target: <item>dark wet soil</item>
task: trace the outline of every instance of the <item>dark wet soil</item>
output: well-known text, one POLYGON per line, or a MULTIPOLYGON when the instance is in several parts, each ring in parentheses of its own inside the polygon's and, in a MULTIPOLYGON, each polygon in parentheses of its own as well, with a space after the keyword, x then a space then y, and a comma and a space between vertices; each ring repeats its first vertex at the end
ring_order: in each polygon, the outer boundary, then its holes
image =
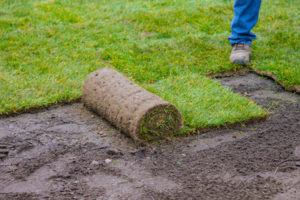
POLYGON ((249 73, 245 76, 229 77, 219 79, 222 84, 252 99, 270 111, 270 115, 266 121, 250 125, 213 131, 200 135, 184 137, 172 142, 165 142, 148 147, 136 147, 131 139, 121 134, 101 118, 86 110, 81 103, 75 103, 63 106, 53 106, 40 112, 23 114, 17 116, 0 119, 0 199, 120 199, 140 200, 145 199, 231 199, 300 199, 300 95, 285 92, 281 87, 270 80, 249 73))

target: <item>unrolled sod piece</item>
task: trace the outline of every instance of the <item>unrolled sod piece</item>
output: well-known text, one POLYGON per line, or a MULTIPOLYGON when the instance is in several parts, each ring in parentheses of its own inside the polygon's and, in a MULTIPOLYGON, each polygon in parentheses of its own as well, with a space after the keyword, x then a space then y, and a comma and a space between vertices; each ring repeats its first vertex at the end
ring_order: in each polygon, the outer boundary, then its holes
POLYGON ((131 137, 137 143, 142 143, 146 140, 150 140, 162 138, 166 136, 169 136, 180 130, 182 126, 182 121, 181 114, 174 105, 165 101, 156 95, 147 91, 131 81, 120 73, 112 69, 107 68, 103 68, 90 73, 83 86, 82 96, 82 100, 87 107, 106 119, 107 120, 121 131, 131 137))

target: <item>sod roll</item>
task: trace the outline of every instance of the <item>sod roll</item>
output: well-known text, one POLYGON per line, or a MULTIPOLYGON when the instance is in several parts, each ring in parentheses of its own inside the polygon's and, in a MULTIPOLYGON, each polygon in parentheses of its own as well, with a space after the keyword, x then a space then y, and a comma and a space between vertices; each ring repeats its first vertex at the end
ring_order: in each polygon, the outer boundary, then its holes
POLYGON ((112 69, 107 68, 103 68, 90 73, 83 86, 82 96, 82 100, 87 107, 103 117, 116 127, 122 132, 133 138, 134 141, 138 143, 142 143, 146 140, 160 139, 166 136, 169 136, 180 130, 182 123, 181 114, 174 105, 165 101, 156 95, 147 91, 131 81, 120 73, 112 69))

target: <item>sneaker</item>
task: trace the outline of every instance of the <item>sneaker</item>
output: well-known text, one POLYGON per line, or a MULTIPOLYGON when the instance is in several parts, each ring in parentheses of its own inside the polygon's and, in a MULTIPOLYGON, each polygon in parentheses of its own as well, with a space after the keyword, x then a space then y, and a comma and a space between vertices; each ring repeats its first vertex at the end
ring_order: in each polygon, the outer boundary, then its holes
POLYGON ((238 64, 245 65, 249 64, 250 60, 251 52, 251 46, 248 45, 243 43, 237 43, 239 44, 234 44, 232 50, 230 57, 230 61, 233 63, 238 64))

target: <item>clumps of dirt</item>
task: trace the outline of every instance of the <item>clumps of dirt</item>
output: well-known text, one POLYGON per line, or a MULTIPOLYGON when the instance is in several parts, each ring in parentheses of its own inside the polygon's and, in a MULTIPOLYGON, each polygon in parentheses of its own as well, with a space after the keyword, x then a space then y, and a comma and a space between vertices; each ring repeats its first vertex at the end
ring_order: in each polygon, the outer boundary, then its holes
MULTIPOLYGON (((34 139, 26 138, 21 138, 14 136, 16 137, 10 136, 6 136, 8 137, 0 138, 0 148, 1 149, 3 153, 5 153, 3 158, 7 158, 6 157, 15 155, 21 153, 21 152, 29 150, 34 147, 33 142, 34 144, 34 139)), ((1 150, 0 149, 0 152, 0 156, 1 154, 1 150)))
POLYGON ((110 147, 96 145, 93 143, 86 143, 86 144, 73 147, 71 151, 72 151, 72 155, 78 159, 73 159, 72 161, 72 165, 69 165, 66 171, 68 171, 68 174, 72 176, 73 175, 82 175, 84 176, 93 174, 100 170, 103 171, 109 171, 111 170, 106 168, 105 158, 107 158, 113 161, 113 160, 117 160, 123 157, 123 153, 120 151, 109 148, 110 147), (93 161, 96 161, 97 164, 93 164, 93 161), (95 158, 92 161, 91 158, 95 158))
POLYGON ((41 167, 49 163, 53 162, 61 155, 65 154, 67 150, 66 151, 66 146, 63 144, 57 143, 59 144, 51 144, 43 146, 38 150, 40 151, 31 151, 30 155, 28 157, 24 157, 17 163, 17 167, 16 169, 12 171, 12 175, 17 179, 23 179, 23 180, 34 172, 41 167))
POLYGON ((156 95, 140 87, 118 72, 112 69, 107 68, 103 68, 91 73, 88 77, 83 86, 82 97, 82 101, 87 107, 106 119, 121 131, 131 137, 138 144, 145 143, 145 140, 153 140, 169 136, 181 129, 182 123, 181 115, 174 105, 165 101, 156 95))
MULTIPOLYGON (((174 192, 173 194, 159 193, 149 190, 145 192, 148 194, 155 198, 153 199, 169 200, 188 199, 192 200, 203 199, 222 199, 226 200, 237 199, 237 200, 244 199, 268 199, 275 194, 283 192, 282 184, 271 178, 267 179, 260 177, 256 178, 254 181, 248 182, 240 182, 234 183, 229 181, 225 181, 219 178, 205 177, 201 177, 197 176, 197 178, 191 178, 190 180, 186 180, 184 187, 180 190, 174 192)), ((197 174, 192 174, 195 176, 197 174)))
POLYGON ((6 144, 0 144, 0 160, 6 158, 8 156, 9 150, 8 145, 6 144))
POLYGON ((0 193, 0 199, 7 200, 7 199, 12 200, 37 200, 43 198, 39 195, 38 195, 30 193, 12 193, 10 194, 0 193))
POLYGON ((59 190, 51 191, 48 195, 44 195, 43 198, 46 199, 55 199, 59 200, 72 199, 101 199, 101 195, 102 197, 105 193, 105 190, 101 188, 89 188, 88 185, 77 180, 67 179, 60 179, 59 181, 57 180, 61 185, 62 186, 59 190))

